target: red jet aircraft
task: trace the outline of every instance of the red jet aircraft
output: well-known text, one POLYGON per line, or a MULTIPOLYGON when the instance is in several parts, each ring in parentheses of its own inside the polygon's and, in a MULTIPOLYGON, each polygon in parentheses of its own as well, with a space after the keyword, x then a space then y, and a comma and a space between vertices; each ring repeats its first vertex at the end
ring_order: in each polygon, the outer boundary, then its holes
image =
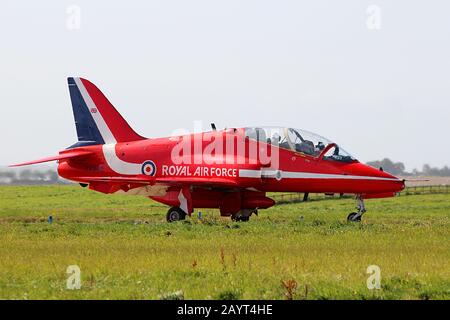
POLYGON ((182 220, 196 208, 219 208, 221 216, 228 216, 237 221, 248 221, 250 216, 259 210, 271 207, 276 203, 267 196, 267 192, 294 192, 305 193, 305 200, 309 193, 344 194, 355 194, 359 209, 349 214, 348 221, 360 221, 365 210, 364 199, 393 196, 404 188, 404 181, 378 169, 360 163, 336 144, 322 137, 303 130, 291 128, 261 127, 233 128, 217 131, 213 125, 213 131, 162 138, 147 139, 137 134, 96 86, 86 79, 69 77, 68 84, 78 138, 78 142, 62 151, 56 156, 14 165, 20 166, 58 160, 58 172, 60 176, 96 191, 108 194, 125 194, 145 196, 169 206, 167 222, 182 220))

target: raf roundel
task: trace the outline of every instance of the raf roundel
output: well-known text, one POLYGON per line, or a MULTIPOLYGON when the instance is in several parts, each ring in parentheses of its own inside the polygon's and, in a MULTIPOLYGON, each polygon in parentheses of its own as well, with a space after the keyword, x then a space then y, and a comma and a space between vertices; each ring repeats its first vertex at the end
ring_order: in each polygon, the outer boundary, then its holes
POLYGON ((156 173, 156 166, 154 162, 150 160, 146 161, 142 164, 142 174, 149 176, 154 176, 156 173))

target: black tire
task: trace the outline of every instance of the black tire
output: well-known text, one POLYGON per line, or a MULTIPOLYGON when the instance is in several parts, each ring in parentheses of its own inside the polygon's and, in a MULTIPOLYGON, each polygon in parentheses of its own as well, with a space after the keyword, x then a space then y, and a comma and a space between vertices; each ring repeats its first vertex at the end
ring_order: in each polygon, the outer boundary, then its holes
POLYGON ((355 212, 353 212, 348 215, 347 220, 349 222, 360 222, 361 220, 361 216, 360 214, 357 218, 356 216, 359 214, 355 212))
POLYGON ((249 216, 239 216, 241 215, 237 216, 233 215, 234 216, 231 216, 232 221, 238 222, 240 221, 244 222, 248 222, 250 218, 249 216))
POLYGON ((168 210, 166 217, 167 222, 173 222, 178 221, 185 220, 186 216, 186 214, 181 208, 177 207, 173 207, 168 210))

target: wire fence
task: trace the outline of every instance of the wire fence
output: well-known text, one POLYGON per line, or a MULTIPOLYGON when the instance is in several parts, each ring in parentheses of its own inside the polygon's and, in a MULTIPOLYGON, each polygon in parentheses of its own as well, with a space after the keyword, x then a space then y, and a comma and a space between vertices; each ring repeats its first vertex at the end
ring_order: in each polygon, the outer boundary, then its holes
MULTIPOLYGON (((450 185, 432 185, 430 186, 414 186, 406 187, 403 191, 399 193, 399 196, 417 195, 436 194, 446 194, 450 193, 450 185)), ((275 200, 277 204, 302 202, 305 201, 305 193, 274 193, 274 194, 267 195, 274 200, 275 200)), ((345 194, 322 194, 312 193, 308 195, 307 201, 312 201, 332 199, 343 198, 353 198, 355 195, 345 194)))
POLYGON ((450 185, 432 185, 428 186, 413 186, 407 187, 399 194, 402 195, 410 195, 431 194, 445 194, 450 193, 450 185))

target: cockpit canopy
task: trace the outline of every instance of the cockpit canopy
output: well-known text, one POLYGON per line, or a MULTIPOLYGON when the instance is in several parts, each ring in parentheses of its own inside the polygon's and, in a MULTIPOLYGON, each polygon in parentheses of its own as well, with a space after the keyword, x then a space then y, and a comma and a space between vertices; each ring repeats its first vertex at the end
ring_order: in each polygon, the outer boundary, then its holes
POLYGON ((344 162, 351 162, 357 160, 348 153, 337 145, 333 145, 331 141, 321 136, 304 130, 291 128, 269 127, 247 127, 245 130, 245 136, 251 139, 267 143, 278 146, 278 147, 305 154, 314 157, 318 157, 327 146, 332 145, 322 159, 344 162))

